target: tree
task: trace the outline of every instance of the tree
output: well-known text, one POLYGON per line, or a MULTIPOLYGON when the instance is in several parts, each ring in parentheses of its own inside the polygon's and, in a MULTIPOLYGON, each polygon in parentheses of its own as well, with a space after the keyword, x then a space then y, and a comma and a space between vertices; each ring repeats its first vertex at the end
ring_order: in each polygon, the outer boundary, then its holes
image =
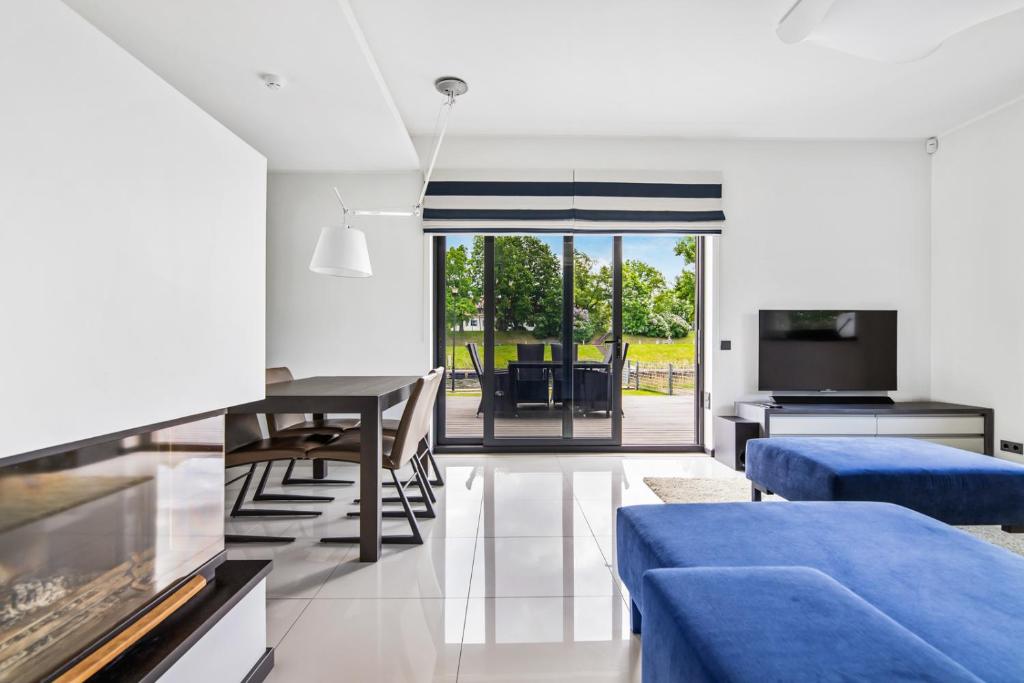
MULTIPOLYGON (((469 255, 465 246, 460 246, 448 249, 445 256, 445 278, 446 282, 445 305, 445 314, 447 329, 454 333, 456 329, 464 331, 466 321, 477 314, 481 291, 477 285, 477 281, 469 260, 469 255)), ((454 334, 451 334, 451 369, 455 368, 455 359, 456 339, 454 334)), ((455 374, 451 372, 452 382, 454 387, 455 374)))
MULTIPOLYGON (((495 273, 495 329, 503 331, 530 329, 537 338, 558 336, 561 324, 561 261, 543 241, 531 236, 495 237, 494 265, 495 273)), ((483 264, 483 237, 476 237, 473 248, 473 261, 483 264)), ((482 272, 478 281, 482 283, 482 272)))
POLYGON ((612 280, 611 269, 606 265, 598 268, 596 262, 588 255, 579 251, 574 251, 574 315, 573 336, 576 343, 590 343, 597 337, 611 331, 611 312, 612 280))
POLYGON ((684 257, 685 265, 692 266, 696 261, 696 252, 697 242, 695 236, 689 235, 678 239, 674 247, 674 251, 675 255, 684 257))
POLYGON ((655 298, 667 288, 664 277, 660 271, 646 263, 633 259, 622 262, 622 307, 623 331, 627 334, 645 336, 663 336, 658 329, 651 324, 655 311, 655 298))
POLYGON ((464 330, 464 324, 478 313, 477 306, 479 299, 479 290, 469 262, 469 255, 465 246, 460 246, 448 249, 446 253, 445 264, 446 293, 445 302, 446 322, 449 330, 464 330))
POLYGON ((696 277, 694 266, 696 262, 697 240, 695 236, 686 236, 678 239, 674 247, 674 254, 684 257, 684 266, 682 271, 675 279, 673 289, 675 295, 677 312, 684 317, 688 325, 688 330, 693 329, 695 314, 696 292, 696 277))

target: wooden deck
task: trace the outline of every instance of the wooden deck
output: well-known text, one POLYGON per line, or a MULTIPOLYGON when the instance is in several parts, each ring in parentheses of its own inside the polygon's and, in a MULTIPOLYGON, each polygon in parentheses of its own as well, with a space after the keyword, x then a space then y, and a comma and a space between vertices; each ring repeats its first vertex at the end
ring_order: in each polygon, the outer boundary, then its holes
MULTIPOLYGON (((694 398, 692 393, 669 396, 623 396, 623 446, 652 445, 685 445, 694 443, 694 398)), ((500 438, 561 437, 561 412, 559 408, 549 409, 538 407, 522 406, 519 417, 500 417, 495 420, 495 436, 500 438)), ((480 396, 463 396, 448 394, 446 398, 446 436, 481 438, 483 430, 483 416, 475 416, 480 396)), ((574 436, 607 439, 611 434, 611 420, 600 413, 584 417, 576 416, 574 424, 574 436)))

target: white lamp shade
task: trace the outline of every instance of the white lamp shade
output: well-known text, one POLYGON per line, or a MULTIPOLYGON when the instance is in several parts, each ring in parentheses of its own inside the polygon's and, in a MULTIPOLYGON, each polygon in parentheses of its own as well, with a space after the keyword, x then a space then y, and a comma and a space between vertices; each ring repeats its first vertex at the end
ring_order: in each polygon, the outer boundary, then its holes
POLYGON ((373 275, 365 235, 362 231, 346 226, 329 226, 322 228, 309 268, 313 273, 343 277, 368 277, 373 275))

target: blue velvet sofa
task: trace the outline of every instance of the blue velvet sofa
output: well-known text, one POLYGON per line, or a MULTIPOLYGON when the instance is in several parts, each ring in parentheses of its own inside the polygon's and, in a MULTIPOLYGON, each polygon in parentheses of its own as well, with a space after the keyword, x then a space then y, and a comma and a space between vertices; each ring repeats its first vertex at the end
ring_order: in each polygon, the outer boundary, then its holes
POLYGON ((644 682, 649 683, 684 681, 691 683, 718 683, 722 681, 836 681, 905 681, 947 683, 981 681, 977 677, 845 587, 819 571, 803 567, 700 567, 680 569, 655 569, 644 573, 645 615, 642 645, 644 682))
MULTIPOLYGON (((635 506, 620 508, 617 514, 617 569, 631 596, 633 631, 639 633, 649 610, 654 615, 665 600, 661 592, 648 596, 643 576, 654 569, 701 567, 807 567, 820 571, 978 678, 988 681, 1024 681, 1024 648, 1019 646, 1024 627, 1024 558, 919 513, 892 504, 861 502, 795 502, 791 503, 733 503, 635 506)), ((763 628, 789 632, 812 611, 797 611, 783 617, 761 612, 763 628)), ((644 661, 644 671, 659 671, 659 657, 677 657, 678 648, 663 648, 644 661)), ((756 611, 755 597, 723 583, 718 590, 733 590, 756 611)), ((646 636, 661 628, 660 617, 643 630, 646 636)), ((692 610, 702 610, 701 604, 690 604, 692 610)))
POLYGON ((751 480, 756 501, 760 491, 772 491, 791 501, 847 500, 889 502, 912 509, 950 524, 965 525, 1001 524, 1011 530, 1024 523, 1024 466, 999 459, 917 439, 864 437, 779 438, 749 440, 746 447, 746 477, 751 480))

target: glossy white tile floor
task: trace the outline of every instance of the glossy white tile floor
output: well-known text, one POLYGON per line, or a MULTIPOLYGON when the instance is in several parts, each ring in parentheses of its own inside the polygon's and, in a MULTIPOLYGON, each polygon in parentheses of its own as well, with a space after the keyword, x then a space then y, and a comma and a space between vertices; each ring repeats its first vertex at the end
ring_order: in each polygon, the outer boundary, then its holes
MULTIPOLYGON (((418 682, 423 681, 640 681, 640 641, 629 633, 628 598, 614 571, 614 514, 620 505, 660 502, 642 481, 645 476, 742 477, 705 456, 522 456, 440 457, 448 485, 437 489, 439 518, 419 522, 427 541, 423 546, 385 546, 383 560, 372 564, 359 563, 355 545, 320 545, 320 536, 357 534, 357 522, 346 517, 357 494, 353 487, 287 487, 290 492, 336 495, 331 504, 263 504, 259 506, 323 509, 321 518, 301 520, 249 520, 228 523, 228 531, 298 536, 293 545, 230 547, 229 557, 274 559, 268 590, 268 637, 276 652, 276 664, 269 680, 277 682, 352 681, 418 682)), ((356 478, 356 466, 332 465, 331 477, 356 478)), ((405 520, 385 520, 385 533, 408 533, 405 520)), ((237 485, 228 488, 229 501, 237 493, 237 485)))

